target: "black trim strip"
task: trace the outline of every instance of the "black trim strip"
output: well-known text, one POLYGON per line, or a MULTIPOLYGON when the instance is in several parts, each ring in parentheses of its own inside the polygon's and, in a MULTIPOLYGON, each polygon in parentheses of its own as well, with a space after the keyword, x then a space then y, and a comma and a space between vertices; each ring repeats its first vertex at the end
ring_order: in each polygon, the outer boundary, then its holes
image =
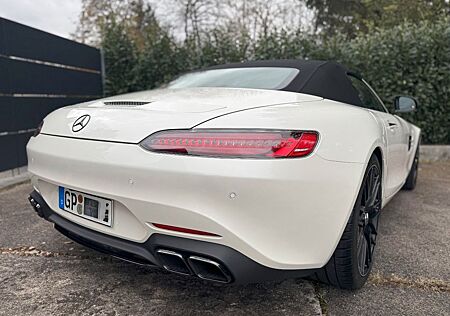
POLYGON ((139 145, 139 143, 128 142, 120 141, 105 140, 101 139, 96 139, 79 137, 63 135, 59 135, 47 133, 42 133, 41 131, 40 135, 44 135, 54 137, 65 138, 79 140, 93 141, 98 142, 113 143, 124 144, 135 145, 139 145))

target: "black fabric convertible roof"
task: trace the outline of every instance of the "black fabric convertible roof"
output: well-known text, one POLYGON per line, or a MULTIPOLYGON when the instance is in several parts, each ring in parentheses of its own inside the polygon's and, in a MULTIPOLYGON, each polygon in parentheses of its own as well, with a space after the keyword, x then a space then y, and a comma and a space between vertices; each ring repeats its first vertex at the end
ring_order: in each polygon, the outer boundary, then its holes
POLYGON ((284 88, 279 90, 286 91, 297 92, 319 96, 328 99, 355 105, 361 106, 362 104, 357 92, 353 86, 347 74, 351 73, 347 68, 335 62, 329 61, 307 60, 265 60, 261 61, 254 61, 239 63, 234 63, 209 67, 207 70, 214 69, 236 68, 255 67, 284 67, 295 68, 299 70, 298 75, 284 88))

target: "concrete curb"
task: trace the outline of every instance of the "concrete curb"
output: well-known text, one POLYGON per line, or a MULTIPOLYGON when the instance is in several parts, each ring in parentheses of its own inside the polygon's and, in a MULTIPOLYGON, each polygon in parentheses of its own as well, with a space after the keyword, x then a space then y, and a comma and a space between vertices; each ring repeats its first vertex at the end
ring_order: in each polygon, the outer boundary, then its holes
POLYGON ((450 145, 421 145, 420 148, 420 160, 423 161, 427 161, 431 162, 440 161, 450 160, 450 145))
POLYGON ((28 181, 30 179, 30 175, 27 170, 27 167, 21 167, 21 168, 0 172, 0 190, 28 181))

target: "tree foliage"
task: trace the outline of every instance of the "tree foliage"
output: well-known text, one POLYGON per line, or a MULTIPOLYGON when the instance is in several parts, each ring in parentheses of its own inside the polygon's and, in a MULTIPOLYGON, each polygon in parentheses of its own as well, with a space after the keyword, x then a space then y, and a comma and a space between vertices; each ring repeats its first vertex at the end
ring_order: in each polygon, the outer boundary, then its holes
POLYGON ((399 25, 405 22, 415 23, 417 21, 431 21, 450 14, 450 2, 447 0, 435 0, 431 1, 427 0, 306 0, 306 5, 315 12, 315 28, 320 31, 322 35, 328 36, 340 33, 352 38, 362 33, 366 33, 377 27, 390 28, 399 25))
POLYGON ((142 48, 149 32, 153 34, 162 31, 159 22, 155 16, 155 12, 150 4, 143 0, 82 0, 82 9, 76 31, 72 36, 79 41, 96 46, 102 45, 103 37, 109 28, 115 28, 118 24, 124 32, 128 35, 138 48, 142 48))
MULTIPOLYGON (((322 23, 320 36, 297 26, 288 28, 275 22, 265 19, 267 12, 257 6, 258 0, 253 5, 251 21, 261 23, 256 27, 244 19, 248 9, 224 0, 225 5, 236 5, 236 23, 231 18, 212 26, 204 21, 190 22, 183 40, 177 40, 170 26, 162 26, 153 9, 147 2, 126 0, 131 3, 130 7, 114 5, 115 1, 97 0, 84 0, 91 3, 112 2, 101 9, 98 40, 104 52, 106 71, 106 94, 111 95, 157 87, 183 72, 217 64, 262 59, 284 59, 289 58, 335 60, 362 74, 381 96, 387 106, 392 110, 392 102, 395 95, 412 95, 418 99, 420 106, 416 114, 402 115, 422 128, 424 143, 450 143, 450 21, 444 11, 449 9, 447 1, 423 1, 415 7, 406 6, 407 0, 362 0, 350 10, 336 11, 336 22, 331 22, 329 15, 327 23, 334 23, 341 32, 329 32, 322 23), (352 23, 342 26, 345 16, 351 16, 352 23), (421 21, 410 22, 415 17, 421 17, 421 21), (389 27, 379 25, 381 18, 389 27), (259 14, 253 10, 262 10, 259 14), (399 13, 400 7, 405 9, 399 13)), ((196 4, 188 10, 197 10, 203 0, 171 0, 186 6, 196 4)), ((321 4, 330 5, 333 1, 310 0, 306 4, 317 7, 321 4)), ((187 16, 188 20, 199 13, 190 12, 187 16)), ((218 11, 206 6, 202 10, 218 11)), ((92 18, 97 15, 91 12, 92 18)), ((214 1, 208 0, 209 5, 214 1)))
POLYGON ((105 77, 105 94, 109 95, 125 93, 136 89, 136 82, 139 80, 136 76, 134 69, 137 62, 137 53, 135 45, 125 30, 124 27, 115 23, 112 23, 105 29, 102 38, 102 47, 106 72, 105 77))

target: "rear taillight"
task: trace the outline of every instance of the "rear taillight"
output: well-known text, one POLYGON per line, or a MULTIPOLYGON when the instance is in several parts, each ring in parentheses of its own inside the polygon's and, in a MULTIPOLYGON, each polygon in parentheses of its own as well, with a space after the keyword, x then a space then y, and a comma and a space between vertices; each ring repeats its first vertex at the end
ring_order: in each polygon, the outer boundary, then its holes
POLYGON ((195 130, 176 130, 162 131, 151 135, 142 141, 140 145, 147 150, 155 152, 185 155, 218 157, 255 158, 285 158, 304 157, 310 154, 314 149, 318 141, 318 133, 309 131, 259 130, 232 130, 199 129, 195 130))

